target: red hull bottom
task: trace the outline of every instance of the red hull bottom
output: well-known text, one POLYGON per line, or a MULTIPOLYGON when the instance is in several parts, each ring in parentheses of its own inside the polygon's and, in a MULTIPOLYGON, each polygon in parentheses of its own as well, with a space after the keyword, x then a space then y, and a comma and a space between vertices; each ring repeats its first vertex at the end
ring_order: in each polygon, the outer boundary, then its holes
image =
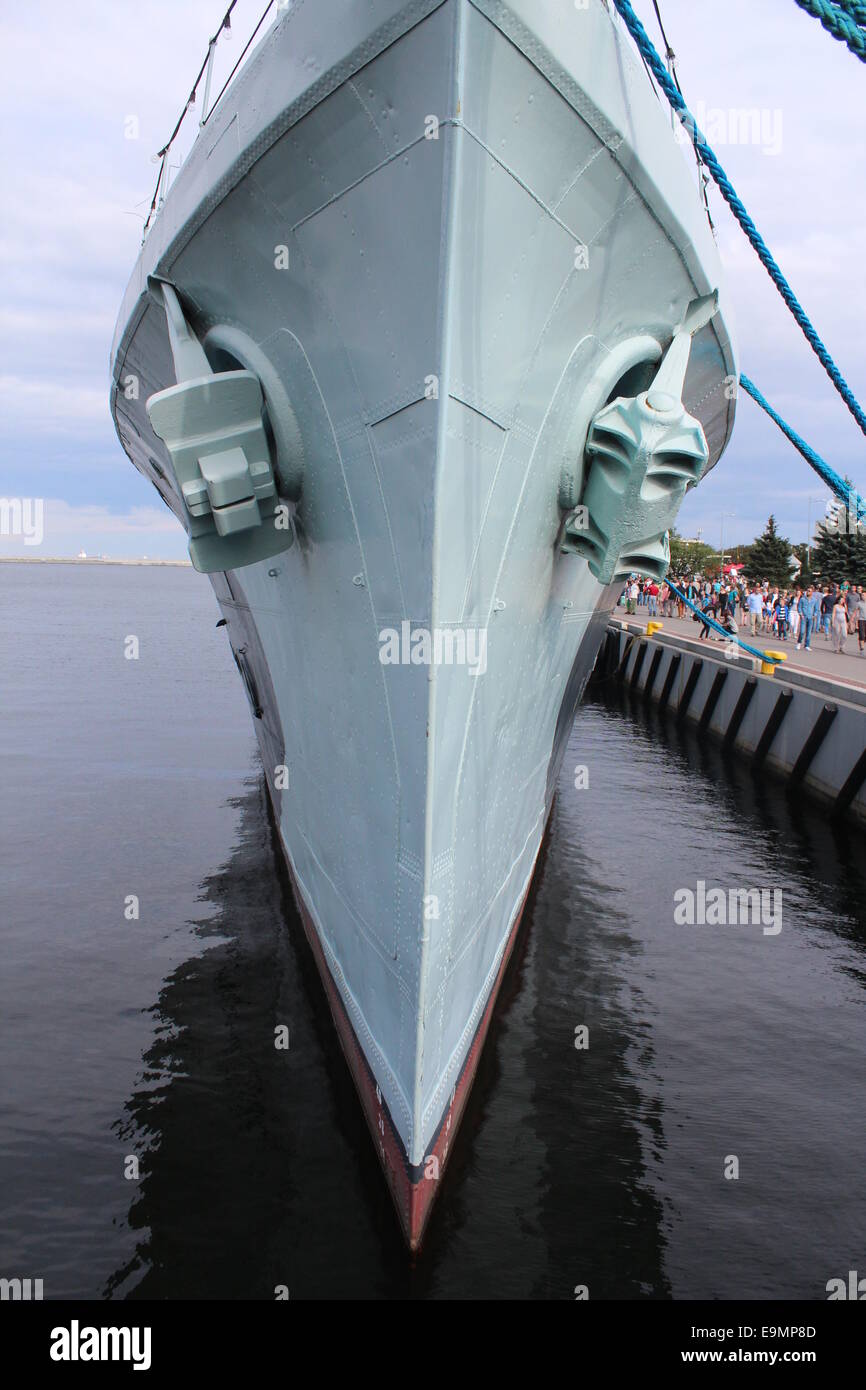
POLYGON ((327 964, 314 924, 297 885, 290 861, 286 854, 295 900, 328 1000, 334 1022, 397 1212, 406 1241, 413 1252, 419 1249, 450 1151, 468 1099, 503 978, 516 940, 538 859, 537 853, 526 892, 514 920, 491 993, 435 1139, 422 1165, 413 1169, 357 1038, 327 964))

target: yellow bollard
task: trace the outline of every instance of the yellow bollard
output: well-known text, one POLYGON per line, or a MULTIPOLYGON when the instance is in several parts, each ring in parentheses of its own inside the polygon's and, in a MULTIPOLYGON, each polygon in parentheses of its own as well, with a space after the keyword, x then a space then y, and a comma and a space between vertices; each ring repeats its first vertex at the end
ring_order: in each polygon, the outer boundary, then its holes
POLYGON ((656 621, 649 621, 646 630, 646 635, 650 638, 654 633, 663 629, 663 623, 656 621))
POLYGON ((772 676, 775 674, 776 665, 780 662, 784 662, 787 658, 786 653, 774 651, 767 651, 763 654, 771 660, 762 661, 761 668, 761 674, 772 676))

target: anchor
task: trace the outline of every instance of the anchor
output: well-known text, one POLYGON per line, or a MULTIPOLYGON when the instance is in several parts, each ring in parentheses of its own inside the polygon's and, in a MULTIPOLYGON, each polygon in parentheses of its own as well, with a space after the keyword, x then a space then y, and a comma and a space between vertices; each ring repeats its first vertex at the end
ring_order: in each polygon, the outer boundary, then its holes
POLYGON ((153 430, 167 445, 184 510, 190 556, 196 569, 204 573, 241 568, 288 550, 294 539, 288 508, 280 503, 270 448, 263 420, 264 397, 257 374, 245 369, 216 373, 212 369, 201 345, 186 320, 176 290, 168 282, 152 280, 153 291, 161 293, 178 384, 151 396, 145 404, 153 430))
POLYGON ((601 408, 590 423, 586 447, 588 474, 579 505, 565 515, 557 538, 560 550, 586 557, 591 572, 603 585, 636 572, 663 578, 670 561, 668 533, 687 489, 700 479, 710 456, 702 424, 686 410, 681 397, 694 333, 709 322, 718 309, 718 292, 691 301, 649 388, 635 397, 619 397, 601 408))

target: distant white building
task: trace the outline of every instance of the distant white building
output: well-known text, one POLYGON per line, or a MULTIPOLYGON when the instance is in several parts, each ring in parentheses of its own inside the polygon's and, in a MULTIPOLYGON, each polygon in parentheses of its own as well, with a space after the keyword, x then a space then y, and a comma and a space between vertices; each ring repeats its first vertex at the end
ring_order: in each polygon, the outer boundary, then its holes
POLYGON ((83 548, 79 552, 76 558, 81 559, 86 559, 87 557, 86 553, 83 548))

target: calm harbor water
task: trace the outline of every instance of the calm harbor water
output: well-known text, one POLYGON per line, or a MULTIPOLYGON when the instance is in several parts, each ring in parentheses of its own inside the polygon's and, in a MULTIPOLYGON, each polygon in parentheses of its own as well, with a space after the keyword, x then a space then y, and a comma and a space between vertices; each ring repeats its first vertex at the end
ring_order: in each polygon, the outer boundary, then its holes
POLYGON ((0 982, 0 1276, 43 1278, 46 1297, 269 1298, 280 1283, 296 1298, 569 1298, 583 1284, 592 1298, 824 1298, 827 1280, 866 1268, 866 993, 863 834, 833 831, 822 814, 765 781, 615 691, 596 690, 575 722, 547 844, 458 1143, 421 1257, 409 1263, 277 855, 248 708, 208 582, 186 569, 0 565, 0 754, 2 758, 0 982), (782 889, 783 930, 771 937, 756 927, 675 927, 673 893, 698 883, 782 889), (272 1047, 278 1022, 292 1031, 288 1054, 272 1047), (127 636, 139 638, 139 659, 124 659, 127 636), (573 1046, 578 1026, 589 1027, 589 1050, 573 1046), (126 919, 125 900, 139 896, 139 920, 126 919), (739 1179, 724 1178, 727 1157, 739 1158, 739 1179), (574 788, 576 765, 588 768, 589 787, 574 788))

